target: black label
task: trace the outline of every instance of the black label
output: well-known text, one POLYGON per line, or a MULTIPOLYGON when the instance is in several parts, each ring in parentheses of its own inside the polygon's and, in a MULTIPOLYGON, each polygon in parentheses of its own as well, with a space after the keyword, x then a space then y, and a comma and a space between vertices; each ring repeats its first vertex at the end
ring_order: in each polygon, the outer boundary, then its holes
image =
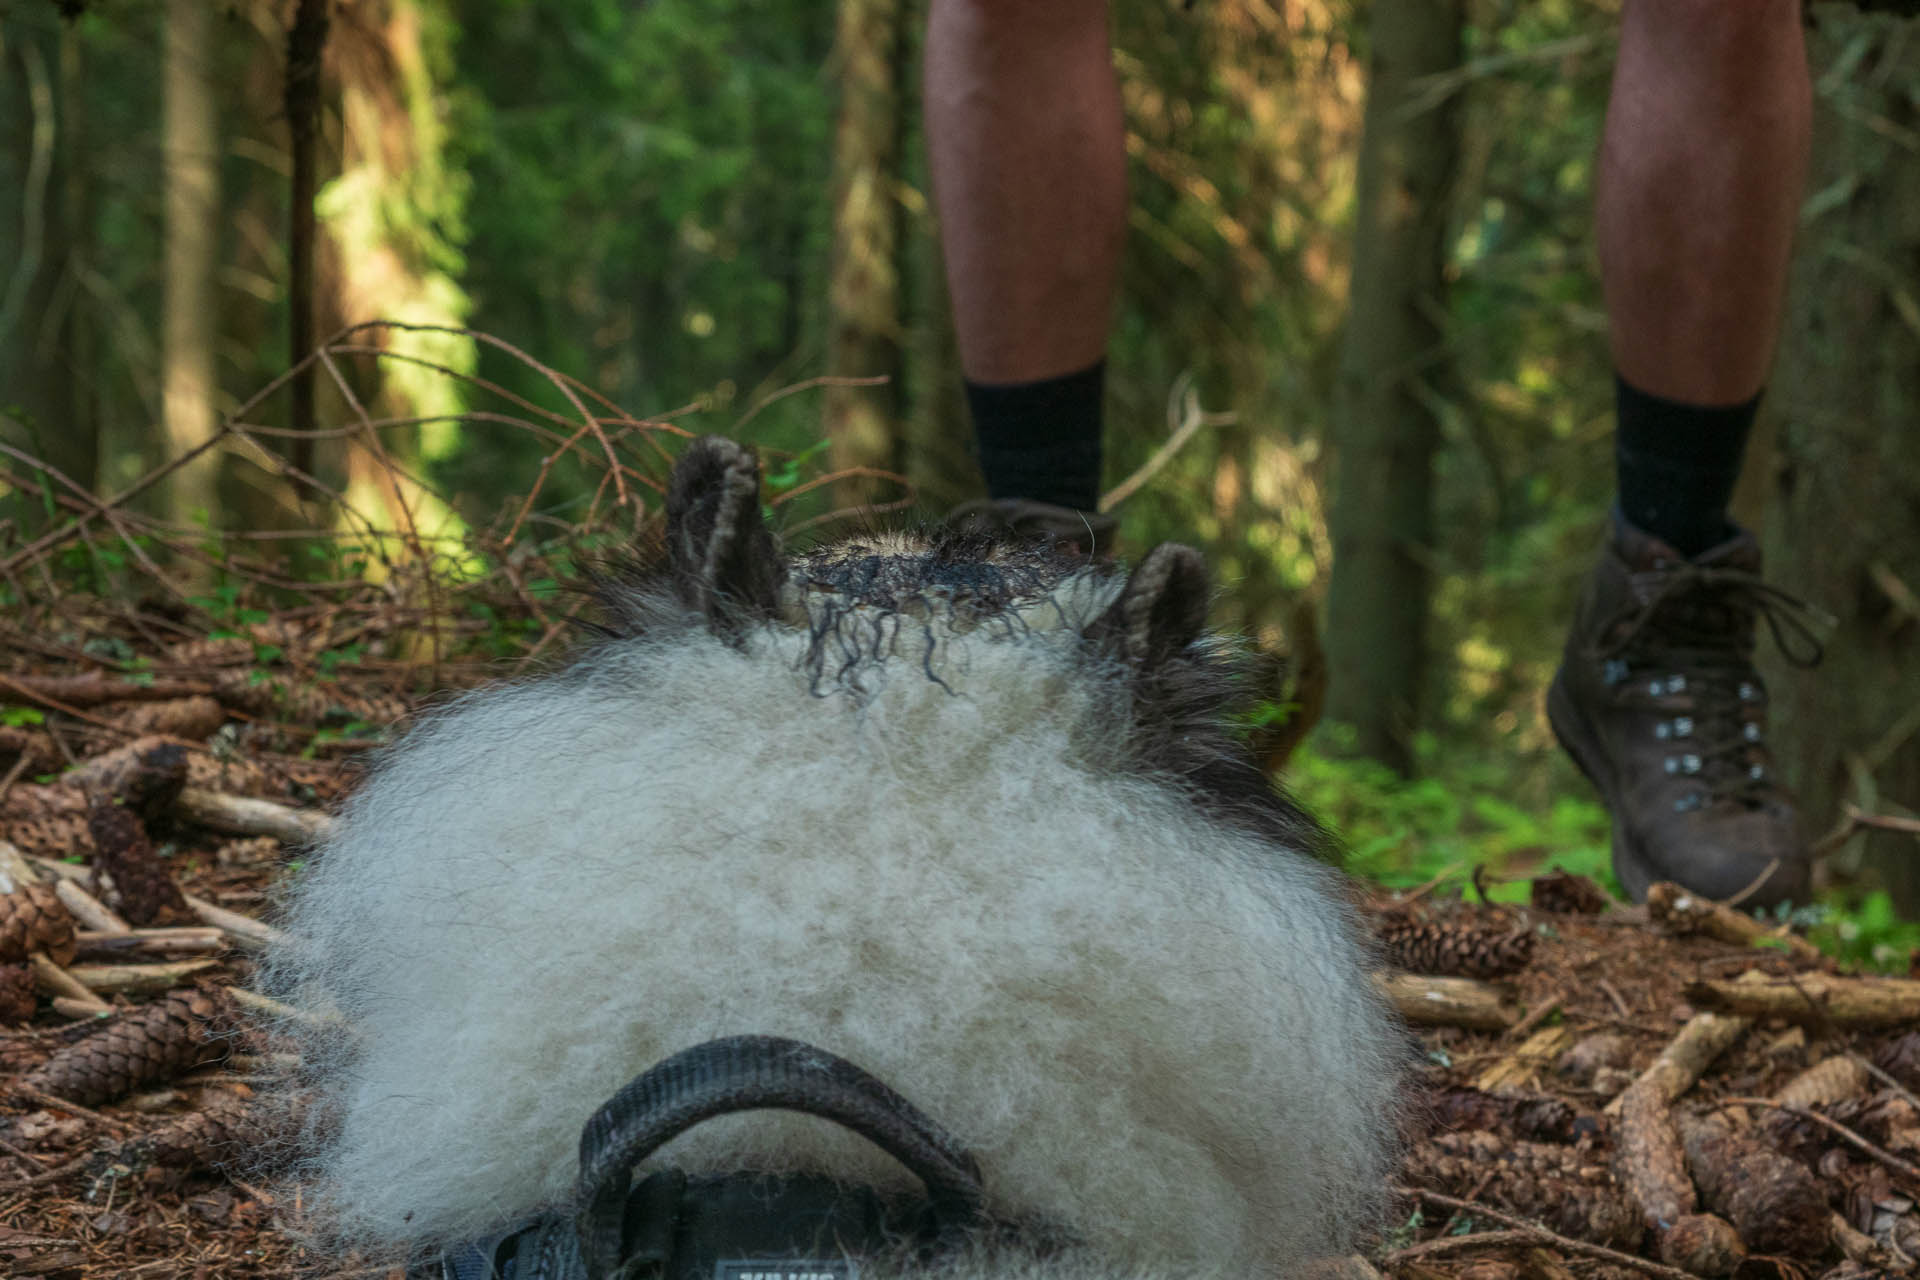
POLYGON ((857 1264, 850 1258, 798 1260, 752 1260, 722 1259, 715 1264, 714 1280, 858 1280, 859 1272, 857 1264))

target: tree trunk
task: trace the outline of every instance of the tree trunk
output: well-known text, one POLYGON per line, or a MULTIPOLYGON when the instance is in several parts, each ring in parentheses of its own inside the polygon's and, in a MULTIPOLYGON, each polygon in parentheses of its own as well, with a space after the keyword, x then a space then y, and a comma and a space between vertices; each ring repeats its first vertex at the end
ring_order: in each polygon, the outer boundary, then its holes
MULTIPOLYGON (((291 174, 289 290, 290 365, 299 365, 315 348, 314 251, 316 235, 315 199, 317 178, 316 136, 318 132, 323 54, 327 29, 326 0, 300 0, 288 41, 284 101, 290 131, 291 174)), ((307 478, 314 475, 315 386, 317 369, 310 364, 295 374, 290 389, 291 401, 290 424, 300 434, 290 442, 289 459, 307 478)))
MULTIPOLYGON (((839 0, 836 55, 842 90, 834 153, 834 242, 829 291, 830 315, 828 373, 843 376, 888 376, 887 387, 828 387, 824 399, 824 426, 834 467, 900 468, 897 392, 901 360, 897 253, 900 219, 895 189, 899 180, 900 126, 899 63, 901 0, 839 0)), ((876 491, 871 482, 855 480, 843 488, 842 501, 870 501, 876 491)))
MULTIPOLYGON (((165 213, 163 353, 163 415, 170 459, 211 440, 217 427, 214 305, 219 217, 218 161, 221 153, 215 101, 208 73, 213 63, 215 8, 202 0, 167 0, 164 60, 163 130, 165 213)), ((210 450, 174 475, 170 502, 173 518, 186 523, 202 512, 214 517, 217 459, 210 450)))
MULTIPOLYGON (((94 488, 100 453, 93 391, 98 381, 92 342, 90 299, 79 281, 91 249, 90 177, 83 130, 85 99, 78 36, 69 25, 49 20, 18 23, 4 60, 9 78, 17 79, 21 99, 2 108, 23 122, 13 184, 0 173, 0 187, 18 194, 19 240, 0 247, 0 276, 0 387, 6 387, 4 413, 16 418, 28 451, 88 491, 94 488)), ((52 491, 64 494, 66 486, 54 480, 52 491)))
MULTIPOLYGON (((1774 745, 1813 836, 1829 830, 1848 800, 1870 810, 1909 816, 1920 810, 1920 301, 1920 169, 1911 150, 1920 115, 1920 22, 1857 15, 1829 5, 1810 43, 1817 83, 1813 176, 1796 262, 1782 362, 1772 399, 1778 426, 1765 529, 1770 573, 1779 586, 1809 599, 1839 620, 1818 672, 1793 671, 1773 656, 1774 745)), ((1912 836, 1877 831, 1848 842, 1829 869, 1842 880, 1864 865, 1869 881, 1887 886, 1909 916, 1920 910, 1920 846, 1912 836)))
POLYGON ((1408 115, 1410 82, 1458 64, 1462 17, 1461 0, 1378 0, 1370 25, 1369 87, 1359 162, 1352 285, 1335 408, 1334 437, 1339 450, 1337 495, 1332 515, 1335 560, 1330 590, 1329 646, 1334 666, 1327 716, 1355 726, 1360 750, 1405 772, 1411 765, 1411 738, 1422 691, 1433 535, 1432 463, 1438 437, 1431 392, 1445 386, 1451 362, 1442 328, 1447 192, 1460 140, 1452 103, 1408 115))

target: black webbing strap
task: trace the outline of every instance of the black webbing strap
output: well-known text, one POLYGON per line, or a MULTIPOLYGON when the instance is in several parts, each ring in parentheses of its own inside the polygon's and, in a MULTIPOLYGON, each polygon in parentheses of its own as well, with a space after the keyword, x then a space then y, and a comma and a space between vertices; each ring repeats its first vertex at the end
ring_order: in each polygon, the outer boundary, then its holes
MULTIPOLYGON (((983 1191, 978 1166, 954 1138, 887 1085, 842 1058, 797 1041, 765 1036, 737 1036, 707 1042, 663 1060, 621 1089, 588 1120, 581 1134, 576 1226, 579 1255, 589 1280, 616 1280, 636 1264, 664 1263, 664 1257, 630 1258, 628 1204, 632 1170, 658 1148, 703 1121, 727 1114, 764 1109, 790 1110, 829 1119, 868 1139, 902 1164, 924 1184, 936 1233, 946 1236, 970 1230, 983 1221, 983 1191)), ((663 1238, 654 1247, 671 1247, 663 1238)))

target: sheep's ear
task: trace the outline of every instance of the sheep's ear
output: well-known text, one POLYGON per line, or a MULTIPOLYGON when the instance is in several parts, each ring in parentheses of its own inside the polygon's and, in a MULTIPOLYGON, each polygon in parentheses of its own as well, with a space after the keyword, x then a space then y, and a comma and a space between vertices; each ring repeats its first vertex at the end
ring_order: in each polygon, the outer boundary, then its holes
POLYGON ((1086 638, 1131 667, 1151 671, 1186 649, 1204 630, 1208 605, 1209 587, 1204 559, 1197 550, 1180 544, 1164 543, 1154 548, 1131 574, 1119 597, 1083 631, 1086 638))
POLYGON ((709 435, 694 442, 673 467, 667 494, 667 544, 675 588, 685 604, 705 615, 716 632, 728 636, 746 622, 772 615, 785 571, 775 540, 761 519, 759 467, 753 452, 730 440, 709 435))

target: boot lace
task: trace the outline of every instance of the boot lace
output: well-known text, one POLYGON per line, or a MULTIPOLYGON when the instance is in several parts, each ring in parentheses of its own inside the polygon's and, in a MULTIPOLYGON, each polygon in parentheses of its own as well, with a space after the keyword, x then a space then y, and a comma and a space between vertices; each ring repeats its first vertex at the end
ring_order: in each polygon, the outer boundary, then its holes
POLYGON ((1633 576, 1635 603, 1608 620, 1599 652, 1607 684, 1637 686, 1636 695, 1675 713, 1655 725, 1655 736, 1675 746, 1664 762, 1668 773, 1698 780, 1674 805, 1681 812, 1724 802, 1759 808, 1777 795, 1764 738, 1766 692, 1752 662, 1755 625, 1763 620, 1774 643, 1790 664, 1804 669, 1820 662, 1824 648, 1813 625, 1824 616, 1807 602, 1742 569, 1679 562, 1633 576))

